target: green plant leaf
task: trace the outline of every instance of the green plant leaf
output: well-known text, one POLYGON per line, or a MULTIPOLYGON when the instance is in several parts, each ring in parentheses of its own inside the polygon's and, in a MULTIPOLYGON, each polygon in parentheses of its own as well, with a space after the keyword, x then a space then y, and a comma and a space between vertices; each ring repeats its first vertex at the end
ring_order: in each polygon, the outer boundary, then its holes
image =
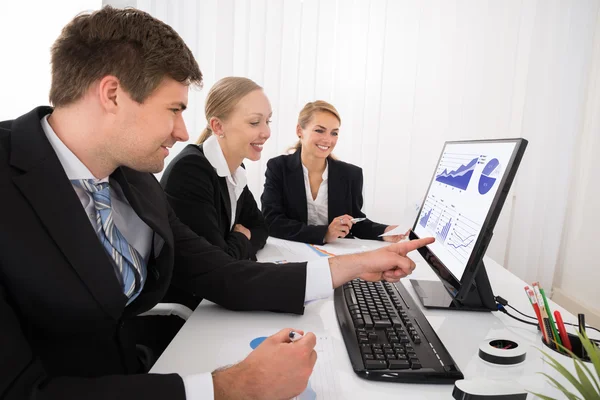
POLYGON ((582 367, 583 362, 576 358, 574 361, 576 372, 582 387, 582 388, 586 390, 579 390, 585 399, 596 399, 600 400, 600 398, 588 376, 584 371, 582 367))
POLYGON ((561 391, 569 400, 582 400, 580 397, 572 393, 568 390, 559 382, 556 379, 545 373, 542 373, 545 377, 553 383, 554 387, 561 391))
POLYGON ((596 385, 597 391, 600 392, 600 384, 598 380, 600 379, 600 349, 595 344, 594 345, 584 332, 583 336, 579 331, 578 335, 588 355, 594 366, 596 373, 595 377, 590 371, 590 376, 594 377, 594 382, 596 385))
POLYGON ((555 359, 541 349, 542 353, 551 361, 544 360, 544 362, 548 364, 556 370, 572 384, 579 393, 583 394, 585 393, 585 389, 581 383, 564 367, 555 359))

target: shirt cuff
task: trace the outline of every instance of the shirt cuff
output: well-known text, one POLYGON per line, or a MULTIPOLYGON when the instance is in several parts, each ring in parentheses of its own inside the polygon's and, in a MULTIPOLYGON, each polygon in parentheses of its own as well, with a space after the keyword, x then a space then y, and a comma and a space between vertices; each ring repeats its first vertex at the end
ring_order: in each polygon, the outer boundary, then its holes
POLYGON ((305 303, 316 300, 329 297, 333 291, 333 286, 330 268, 328 258, 323 258, 321 259, 307 262, 305 294, 305 303))
POLYGON ((188 400, 203 399, 214 399, 214 389, 212 375, 211 373, 204 373, 200 374, 196 374, 183 377, 186 399, 188 400))

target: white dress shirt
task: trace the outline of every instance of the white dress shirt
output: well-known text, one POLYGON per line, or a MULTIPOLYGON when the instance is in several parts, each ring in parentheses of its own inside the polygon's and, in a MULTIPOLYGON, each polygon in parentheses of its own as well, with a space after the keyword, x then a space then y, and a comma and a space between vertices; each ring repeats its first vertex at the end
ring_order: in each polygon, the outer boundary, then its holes
MULTIPOLYGON (((48 114, 40 121, 45 134, 54 150, 69 180, 84 179, 93 179, 96 183, 109 182, 112 208, 115 225, 123 235, 130 245, 136 249, 144 259, 147 265, 150 255, 153 232, 137 215, 130 205, 117 182, 106 177, 99 179, 95 178, 89 170, 65 144, 61 141, 47 121, 48 114)), ((332 292, 332 281, 327 258, 307 263, 307 271, 305 293, 305 302, 330 296, 332 292)), ((200 373, 183 377, 184 386, 187 399, 214 399, 214 387, 211 373, 200 373)), ((91 194, 78 186, 72 185, 92 224, 96 228, 94 203, 91 194)), ((246 184, 245 180, 242 186, 238 180, 238 185, 242 191, 246 184)), ((235 197, 230 194, 230 199, 235 197)))
POLYGON ((203 144, 204 155, 215 170, 219 177, 225 177, 227 185, 231 207, 231 220, 230 229, 232 229, 234 225, 237 206, 237 202, 247 184, 247 178, 245 169, 239 166, 232 176, 228 165, 217 138, 212 134, 203 144))
POLYGON ((307 224, 312 226, 323 225, 329 225, 328 218, 328 162, 322 176, 322 181, 318 190, 317 197, 313 199, 310 185, 308 169, 302 164, 303 169, 307 203, 307 224))

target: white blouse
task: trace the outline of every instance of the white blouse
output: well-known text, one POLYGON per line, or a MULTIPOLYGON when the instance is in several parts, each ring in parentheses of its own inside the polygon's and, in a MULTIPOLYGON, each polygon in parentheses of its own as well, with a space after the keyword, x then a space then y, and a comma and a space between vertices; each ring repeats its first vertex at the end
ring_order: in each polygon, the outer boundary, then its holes
POLYGON ((226 177, 226 181, 231 205, 231 220, 230 229, 232 229, 234 225, 237 206, 237 202, 247 184, 247 178, 245 169, 240 166, 237 168, 233 175, 230 172, 228 165, 216 136, 212 135, 203 144, 204 155, 216 172, 219 177, 226 177))
POLYGON ((307 202, 307 224, 312 226, 321 225, 329 225, 328 218, 328 163, 322 175, 322 181, 319 188, 316 199, 313 200, 311 191, 308 170, 303 164, 302 166, 303 170, 307 202))

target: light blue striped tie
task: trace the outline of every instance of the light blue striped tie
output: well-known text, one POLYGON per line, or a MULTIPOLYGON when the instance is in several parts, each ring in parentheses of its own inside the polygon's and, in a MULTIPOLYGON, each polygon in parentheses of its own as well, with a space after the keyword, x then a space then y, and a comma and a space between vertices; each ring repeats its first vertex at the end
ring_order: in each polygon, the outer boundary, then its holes
POLYGON ((113 259, 118 270, 122 277, 123 292, 129 299, 127 304, 134 300, 140 292, 143 287, 146 276, 146 267, 143 259, 139 252, 129 245, 114 223, 108 182, 96 183, 92 180, 82 179, 80 180, 72 180, 71 182, 85 190, 91 194, 95 203, 96 217, 96 232, 102 244, 107 252, 113 259))

